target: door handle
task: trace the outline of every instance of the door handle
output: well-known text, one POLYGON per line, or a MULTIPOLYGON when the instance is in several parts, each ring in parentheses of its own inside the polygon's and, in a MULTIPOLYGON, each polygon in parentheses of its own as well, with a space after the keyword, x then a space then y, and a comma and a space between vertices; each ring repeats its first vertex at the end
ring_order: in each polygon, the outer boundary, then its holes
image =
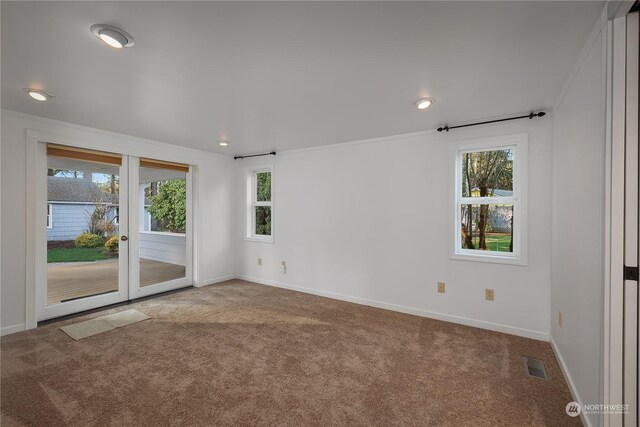
POLYGON ((121 240, 123 241, 127 241, 128 239, 128 237, 126 236, 121 236, 121 240))

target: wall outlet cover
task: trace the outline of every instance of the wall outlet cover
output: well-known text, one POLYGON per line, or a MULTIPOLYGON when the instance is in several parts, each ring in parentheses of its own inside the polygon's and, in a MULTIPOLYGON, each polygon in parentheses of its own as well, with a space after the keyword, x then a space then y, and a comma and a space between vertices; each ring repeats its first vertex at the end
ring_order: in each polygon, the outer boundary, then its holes
POLYGON ((443 282, 438 282, 437 287, 438 293, 445 293, 445 283, 443 282))
POLYGON ((558 321, 559 327, 561 327, 562 329, 563 323, 563 317, 562 312, 559 311, 558 314, 558 321))
POLYGON ((490 289, 488 288, 486 289, 485 290, 485 299, 489 301, 494 301, 494 289, 490 289))

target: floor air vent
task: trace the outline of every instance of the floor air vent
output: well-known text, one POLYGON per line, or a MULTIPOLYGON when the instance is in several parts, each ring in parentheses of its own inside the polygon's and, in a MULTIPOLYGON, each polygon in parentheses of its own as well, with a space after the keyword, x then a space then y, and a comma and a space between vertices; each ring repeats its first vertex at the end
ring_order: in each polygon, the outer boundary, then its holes
POLYGON ((533 377, 545 379, 547 378, 546 372, 542 360, 530 357, 524 357, 524 361, 525 365, 528 375, 533 377))

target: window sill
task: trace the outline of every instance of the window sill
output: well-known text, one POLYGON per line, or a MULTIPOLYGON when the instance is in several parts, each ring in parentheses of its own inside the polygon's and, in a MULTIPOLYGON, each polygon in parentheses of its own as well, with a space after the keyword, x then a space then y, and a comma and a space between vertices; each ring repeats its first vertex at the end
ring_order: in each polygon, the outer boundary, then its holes
POLYGON ((255 242, 262 243, 274 243, 274 241, 273 236, 267 236, 263 237, 255 236, 245 236, 245 241, 255 242))
POLYGON ((520 266, 527 266, 528 264, 527 260, 521 257, 512 257, 496 255, 456 253, 449 257, 453 260, 464 261, 480 262, 487 263, 502 264, 520 266))

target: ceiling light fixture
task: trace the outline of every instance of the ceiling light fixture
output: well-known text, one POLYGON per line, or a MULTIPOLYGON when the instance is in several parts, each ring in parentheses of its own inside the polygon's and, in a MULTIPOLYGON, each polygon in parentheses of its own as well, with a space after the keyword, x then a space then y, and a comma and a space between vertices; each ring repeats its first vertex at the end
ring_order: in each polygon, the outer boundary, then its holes
POLYGON ((106 44, 117 49, 121 49, 127 47, 131 47, 135 45, 135 40, 130 34, 123 30, 113 26, 104 24, 95 24, 90 27, 91 33, 106 44))
POLYGON ((39 89, 31 88, 25 88, 24 91, 28 93, 31 98, 42 102, 54 97, 55 95, 51 94, 39 89))
POLYGON ((218 142, 220 146, 226 147, 227 146, 230 144, 230 141, 226 140, 219 140, 218 142))
POLYGON ((416 102, 416 107, 420 110, 425 110, 431 105, 435 102, 432 98, 422 98, 416 102))

